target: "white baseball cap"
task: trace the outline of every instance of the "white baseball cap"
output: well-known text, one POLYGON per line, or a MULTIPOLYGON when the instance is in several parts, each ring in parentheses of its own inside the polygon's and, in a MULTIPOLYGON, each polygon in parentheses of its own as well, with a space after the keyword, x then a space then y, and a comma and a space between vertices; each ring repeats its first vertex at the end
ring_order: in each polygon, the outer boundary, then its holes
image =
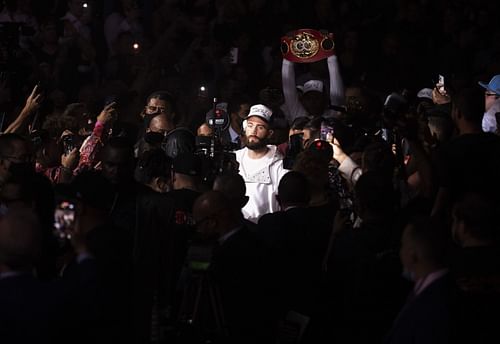
POLYGON ((417 94, 417 98, 426 98, 432 100, 432 89, 428 88, 422 88, 417 94))
POLYGON ((250 108, 248 116, 246 117, 247 119, 253 116, 257 116, 260 117, 269 123, 271 119, 272 114, 272 110, 267 107, 266 106, 261 104, 256 104, 258 105, 255 105, 250 108))
POLYGON ((311 91, 316 91, 322 93, 323 91, 323 81, 319 80, 310 80, 305 83, 304 82, 303 91, 304 94, 311 91))

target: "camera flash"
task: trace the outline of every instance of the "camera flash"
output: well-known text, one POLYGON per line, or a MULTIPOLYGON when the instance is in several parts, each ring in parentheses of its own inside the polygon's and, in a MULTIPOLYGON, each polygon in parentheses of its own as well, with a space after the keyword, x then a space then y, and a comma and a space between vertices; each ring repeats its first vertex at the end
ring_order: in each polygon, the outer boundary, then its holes
POLYGON ((84 3, 82 4, 83 8, 88 8, 88 3, 84 3))
POLYGON ((139 44, 138 43, 134 43, 133 45, 133 49, 137 50, 138 48, 139 50, 139 44))
POLYGON ((205 92, 203 91, 207 91, 206 90, 205 86, 201 86, 200 89, 200 91, 205 92))

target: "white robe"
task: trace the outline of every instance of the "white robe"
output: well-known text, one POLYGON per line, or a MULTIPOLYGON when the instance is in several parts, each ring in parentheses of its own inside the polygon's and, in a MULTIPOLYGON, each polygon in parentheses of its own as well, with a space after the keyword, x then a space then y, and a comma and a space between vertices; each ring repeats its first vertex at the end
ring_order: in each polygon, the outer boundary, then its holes
POLYGON ((280 210, 276 197, 279 183, 283 175, 289 172, 283 166, 283 157, 277 150, 276 146, 268 145, 269 151, 266 156, 260 159, 253 160, 248 158, 248 148, 244 148, 235 152, 237 160, 239 164, 239 173, 245 181, 246 187, 246 194, 249 198, 248 202, 242 210, 244 217, 252 222, 257 223, 259 218, 265 214, 275 212, 280 210), (249 164, 255 164, 250 167, 249 164))

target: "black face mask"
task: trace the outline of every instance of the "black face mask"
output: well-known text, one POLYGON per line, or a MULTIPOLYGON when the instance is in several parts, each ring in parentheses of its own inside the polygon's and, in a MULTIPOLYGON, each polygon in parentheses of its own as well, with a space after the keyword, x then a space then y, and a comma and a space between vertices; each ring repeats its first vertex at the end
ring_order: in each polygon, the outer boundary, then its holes
POLYGON ((162 133, 152 132, 148 132, 144 135, 144 139, 148 144, 155 145, 160 145, 163 141, 165 137, 162 133))

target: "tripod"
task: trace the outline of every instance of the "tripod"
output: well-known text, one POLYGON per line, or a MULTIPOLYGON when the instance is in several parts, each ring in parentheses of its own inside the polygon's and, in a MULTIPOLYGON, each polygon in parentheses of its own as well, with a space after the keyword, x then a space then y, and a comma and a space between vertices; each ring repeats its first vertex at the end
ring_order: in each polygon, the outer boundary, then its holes
POLYGON ((228 336, 224 316, 219 288, 212 279, 208 270, 197 270, 191 269, 191 274, 189 281, 184 289, 182 300, 179 312, 179 318, 181 323, 185 324, 192 333, 188 333, 188 343, 200 340, 207 343, 220 338, 224 338, 228 336))

